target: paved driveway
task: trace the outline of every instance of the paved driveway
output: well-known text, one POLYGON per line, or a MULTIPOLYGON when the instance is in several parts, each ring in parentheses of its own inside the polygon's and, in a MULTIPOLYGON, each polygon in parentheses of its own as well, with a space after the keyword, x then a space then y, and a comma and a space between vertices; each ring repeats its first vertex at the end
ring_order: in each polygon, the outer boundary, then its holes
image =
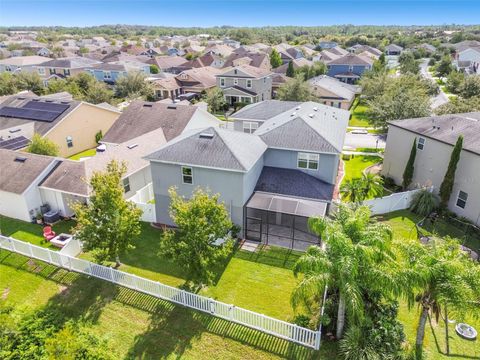
POLYGON ((386 135, 382 134, 383 135, 373 134, 353 134, 349 132, 346 134, 344 146, 347 146, 353 148, 377 148, 377 139, 378 141, 378 148, 385 148, 386 139, 386 135))

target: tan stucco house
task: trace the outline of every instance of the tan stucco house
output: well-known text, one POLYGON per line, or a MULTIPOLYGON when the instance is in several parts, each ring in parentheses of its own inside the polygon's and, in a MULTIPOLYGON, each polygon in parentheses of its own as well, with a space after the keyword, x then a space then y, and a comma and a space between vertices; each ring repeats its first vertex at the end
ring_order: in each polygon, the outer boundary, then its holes
POLYGON ((389 122, 389 127, 382 174, 395 180, 396 184, 401 184, 404 170, 409 157, 414 139, 417 147, 414 175, 411 187, 434 186, 434 192, 438 192, 445 175, 454 145, 461 134, 464 138, 463 147, 457 167, 453 189, 448 206, 450 210, 478 225, 480 224, 480 136, 480 112, 437 116, 393 121, 389 122))

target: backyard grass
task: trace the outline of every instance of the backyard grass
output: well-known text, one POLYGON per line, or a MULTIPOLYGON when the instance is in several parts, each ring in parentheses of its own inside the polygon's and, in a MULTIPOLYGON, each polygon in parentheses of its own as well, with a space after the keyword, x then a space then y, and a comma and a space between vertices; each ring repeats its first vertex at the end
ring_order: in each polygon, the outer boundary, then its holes
POLYGON ((107 341, 108 348, 113 357, 119 359, 261 359, 299 358, 312 359, 334 359, 336 352, 335 343, 323 342, 321 350, 317 352, 259 332, 201 313, 184 308, 128 289, 115 286, 106 282, 61 270, 38 261, 29 260, 25 257, 0 250, 0 302, 14 305, 18 314, 50 308, 63 314, 69 319, 74 319, 85 324, 92 333, 107 341))
POLYGON ((358 178, 362 176, 362 172, 368 167, 381 161, 382 160, 380 157, 373 155, 372 156, 366 155, 356 155, 349 160, 343 160, 345 168, 345 174, 343 180, 344 181, 350 180, 354 178, 358 178))
POLYGON ((366 113, 368 109, 368 106, 363 102, 358 100, 357 99, 352 107, 352 111, 351 112, 352 114, 349 122, 349 126, 362 127, 367 127, 371 126, 371 125, 368 120, 369 119, 366 113))
MULTIPOLYGON (((0 234, 31 243, 35 245, 57 250, 59 249, 48 242, 45 242, 43 236, 43 226, 35 223, 30 223, 19 220, 6 217, 0 215, 0 234)), ((57 234, 64 233, 70 233, 72 228, 76 223, 72 220, 67 221, 61 221, 51 227, 57 234)))
POLYGON ((96 148, 92 148, 94 149, 89 149, 71 156, 68 158, 72 160, 77 160, 77 161, 85 157, 92 157, 96 155, 96 148))

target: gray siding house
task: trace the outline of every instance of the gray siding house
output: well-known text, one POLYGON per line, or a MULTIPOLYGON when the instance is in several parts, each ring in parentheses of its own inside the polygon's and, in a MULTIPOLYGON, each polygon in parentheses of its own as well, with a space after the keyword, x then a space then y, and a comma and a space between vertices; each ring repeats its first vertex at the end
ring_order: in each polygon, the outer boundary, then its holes
POLYGON ((241 65, 228 69, 221 74, 217 75, 217 86, 221 89, 228 104, 233 105, 238 102, 247 103, 255 103, 257 102, 271 99, 272 91, 272 75, 271 71, 261 68, 255 67, 248 65, 241 65))
POLYGON ((169 142, 147 157, 150 162, 158 223, 174 225, 169 215, 170 199, 168 193, 170 187, 175 186, 180 194, 188 198, 197 186, 219 194, 230 214, 233 222, 242 228, 242 236, 250 240, 303 249, 312 243, 318 243, 318 238, 309 232, 307 224, 308 217, 325 215, 333 196, 340 156, 349 117, 348 111, 313 103, 305 103, 269 118, 253 133, 211 127, 187 132, 169 142), (294 110, 300 106, 303 110, 294 110))
POLYGON ((452 211, 463 217, 467 218, 477 225, 480 225, 480 142, 478 134, 480 133, 480 112, 457 114, 393 121, 389 123, 389 127, 385 154, 382 172, 385 176, 393 178, 397 184, 401 184, 404 170, 409 157, 414 139, 418 145, 414 167, 414 174, 411 187, 433 186, 437 195, 445 175, 454 145, 460 135, 464 136, 463 147, 457 167, 454 184, 448 207, 452 211))

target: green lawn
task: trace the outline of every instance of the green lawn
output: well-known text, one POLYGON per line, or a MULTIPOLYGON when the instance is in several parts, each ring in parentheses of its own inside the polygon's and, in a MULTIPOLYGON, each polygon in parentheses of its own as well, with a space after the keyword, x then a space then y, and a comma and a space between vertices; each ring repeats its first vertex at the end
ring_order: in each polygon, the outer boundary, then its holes
POLYGON ((362 127, 367 127, 371 126, 371 125, 368 120, 369 119, 366 113, 368 109, 368 107, 364 102, 357 100, 352 107, 352 111, 351 112, 352 114, 349 122, 349 126, 362 127))
POLYGON ((92 157, 96 155, 96 148, 92 148, 94 149, 89 149, 71 156, 70 155, 69 159, 74 160, 79 160, 84 157, 92 157))
POLYGON ((382 159, 379 157, 374 155, 370 156, 366 155, 365 156, 361 155, 356 155, 349 160, 344 160, 345 171, 345 175, 343 181, 349 180, 354 178, 358 178, 362 176, 362 172, 368 167, 381 161, 382 159))
MULTIPOLYGON (((5 236, 10 236, 19 240, 25 241, 40 246, 58 250, 58 248, 43 240, 43 226, 35 223, 30 223, 19 220, 6 217, 0 215, 0 233, 5 236)), ((76 224, 72 219, 68 221, 62 221, 52 226, 53 230, 58 234, 63 233, 70 233, 70 229, 76 224)))
MULTIPOLYGON (((455 324, 449 324, 449 332, 450 356, 445 356, 445 329, 444 322, 440 319, 439 323, 436 323, 435 319, 431 319, 427 326, 425 336, 424 348, 428 359, 480 359, 480 343, 478 339, 474 342, 468 341, 461 338, 455 333, 455 324)), ((404 239, 413 239, 417 238, 415 227, 415 223, 422 218, 406 210, 404 210, 377 217, 387 222, 392 227, 395 239, 399 240, 404 239)), ((399 320, 403 323, 408 340, 412 346, 415 342, 415 338, 419 315, 417 306, 409 310, 405 301, 400 301, 399 320)), ((461 234, 458 229, 440 220, 433 230, 440 236, 448 236, 459 237, 462 242, 461 234)), ((480 329, 480 318, 466 318, 465 321, 475 327, 477 330, 480 329)))

